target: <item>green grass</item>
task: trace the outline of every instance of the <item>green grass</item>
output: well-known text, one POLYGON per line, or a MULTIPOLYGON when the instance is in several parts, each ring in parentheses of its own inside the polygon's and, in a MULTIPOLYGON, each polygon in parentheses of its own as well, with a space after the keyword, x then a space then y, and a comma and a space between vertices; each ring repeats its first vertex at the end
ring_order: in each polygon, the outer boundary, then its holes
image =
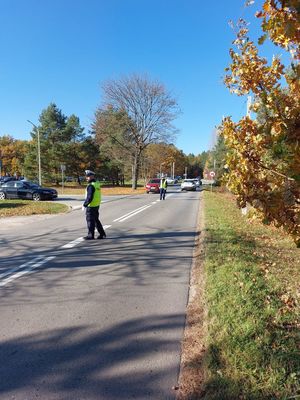
MULTIPOLYGON (((85 196, 86 185, 79 186, 69 183, 65 186, 63 192, 61 187, 57 187, 54 185, 45 185, 48 187, 56 188, 58 192, 58 199, 54 202, 35 202, 31 200, 6 200, 0 201, 0 217, 21 216, 39 214, 52 214, 66 212, 68 209, 67 205, 59 204, 59 198, 68 195, 70 196, 75 195, 80 195, 85 196)), ((132 195, 145 194, 145 187, 139 187, 135 190, 133 190, 128 186, 123 187, 121 186, 107 187, 103 186, 101 191, 103 196, 116 195, 132 195)))
POLYGON ((300 398, 300 357, 299 346, 300 310, 299 303, 300 251, 284 233, 256 222, 249 223, 236 207, 232 197, 227 194, 204 192, 205 210, 205 227, 206 231, 205 248, 206 300, 208 312, 208 334, 206 346, 205 365, 206 373, 203 400, 229 400, 241 399, 254 400, 289 399, 300 398))
POLYGON ((0 203, 0 217, 19 216, 25 216, 39 214, 50 214, 63 213, 68 211, 68 206, 62 204, 50 202, 37 202, 29 200, 2 200, 0 203))

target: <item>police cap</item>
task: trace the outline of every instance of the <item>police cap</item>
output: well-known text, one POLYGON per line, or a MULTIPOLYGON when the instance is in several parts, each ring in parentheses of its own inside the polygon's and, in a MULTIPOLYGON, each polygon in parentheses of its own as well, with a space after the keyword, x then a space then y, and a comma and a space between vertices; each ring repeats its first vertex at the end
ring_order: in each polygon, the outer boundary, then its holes
POLYGON ((85 174, 87 177, 92 176, 96 175, 95 174, 93 171, 89 170, 85 170, 85 174))

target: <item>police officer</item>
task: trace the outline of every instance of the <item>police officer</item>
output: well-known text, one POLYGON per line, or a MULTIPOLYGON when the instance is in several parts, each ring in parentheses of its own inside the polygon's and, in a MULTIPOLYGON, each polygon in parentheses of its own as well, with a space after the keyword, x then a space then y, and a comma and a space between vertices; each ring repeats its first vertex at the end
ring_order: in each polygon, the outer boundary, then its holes
POLYGON ((167 182, 165 178, 162 178, 160 181, 160 188, 159 186, 160 192, 160 200, 165 200, 166 193, 167 187, 167 182))
POLYGON ((86 240, 93 240, 94 236, 95 226, 99 233, 98 239, 102 239, 106 237, 106 235, 102 225, 99 219, 99 209, 101 201, 101 189, 100 182, 95 180, 95 173, 90 170, 86 170, 85 173, 88 184, 86 190, 86 198, 83 206, 86 210, 86 218, 88 230, 88 235, 83 238, 86 240))

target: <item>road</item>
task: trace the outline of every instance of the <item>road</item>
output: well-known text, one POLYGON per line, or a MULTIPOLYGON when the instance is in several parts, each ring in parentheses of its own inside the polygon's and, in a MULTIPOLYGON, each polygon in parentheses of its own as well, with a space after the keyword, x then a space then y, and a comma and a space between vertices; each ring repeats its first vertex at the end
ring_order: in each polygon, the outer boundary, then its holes
POLYGON ((180 192, 175 188, 168 188, 166 201, 159 201, 158 195, 141 195, 126 197, 104 198, 100 213, 102 222, 106 227, 107 239, 86 242, 81 239, 86 233, 85 214, 80 210, 57 216, 28 218, 8 224, 0 223, 1 250, 0 257, 0 313, 1 317, 0 338, 0 400, 29 400, 33 399, 52 400, 85 400, 148 399, 163 400, 176 398, 172 387, 177 384, 180 360, 180 349, 184 326, 190 273, 196 229, 197 214, 199 205, 199 192, 180 192))

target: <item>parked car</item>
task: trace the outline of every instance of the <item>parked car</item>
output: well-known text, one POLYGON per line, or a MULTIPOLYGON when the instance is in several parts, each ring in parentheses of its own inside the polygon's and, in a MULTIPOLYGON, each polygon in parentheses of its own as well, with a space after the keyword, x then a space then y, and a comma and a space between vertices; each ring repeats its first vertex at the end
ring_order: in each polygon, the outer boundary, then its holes
POLYGON ((146 191, 149 195, 150 192, 155 193, 159 193, 160 179, 158 178, 152 178, 154 179, 150 179, 146 185, 146 191))
POLYGON ((185 190, 196 191, 197 186, 196 185, 195 181, 192 179, 185 179, 181 184, 181 191, 185 190))
POLYGON ((194 183, 195 181, 196 187, 200 187, 201 184, 202 186, 202 184, 201 180, 197 179, 193 179, 194 183))
POLYGON ((52 200, 57 198, 57 192, 55 189, 42 187, 32 182, 28 181, 9 181, 0 186, 0 200, 11 199, 31 199, 35 201, 46 200, 52 200))
POLYGON ((167 184, 169 185, 173 185, 178 183, 178 181, 175 177, 174 179, 170 177, 166 177, 167 184))
POLYGON ((186 183, 187 181, 194 182, 196 186, 196 188, 200 187, 201 184, 202 186, 202 182, 197 178, 189 178, 185 179, 186 183))
POLYGON ((5 176, 4 177, 0 177, 0 185, 2 185, 7 182, 12 181, 16 181, 16 178, 15 177, 5 176))

